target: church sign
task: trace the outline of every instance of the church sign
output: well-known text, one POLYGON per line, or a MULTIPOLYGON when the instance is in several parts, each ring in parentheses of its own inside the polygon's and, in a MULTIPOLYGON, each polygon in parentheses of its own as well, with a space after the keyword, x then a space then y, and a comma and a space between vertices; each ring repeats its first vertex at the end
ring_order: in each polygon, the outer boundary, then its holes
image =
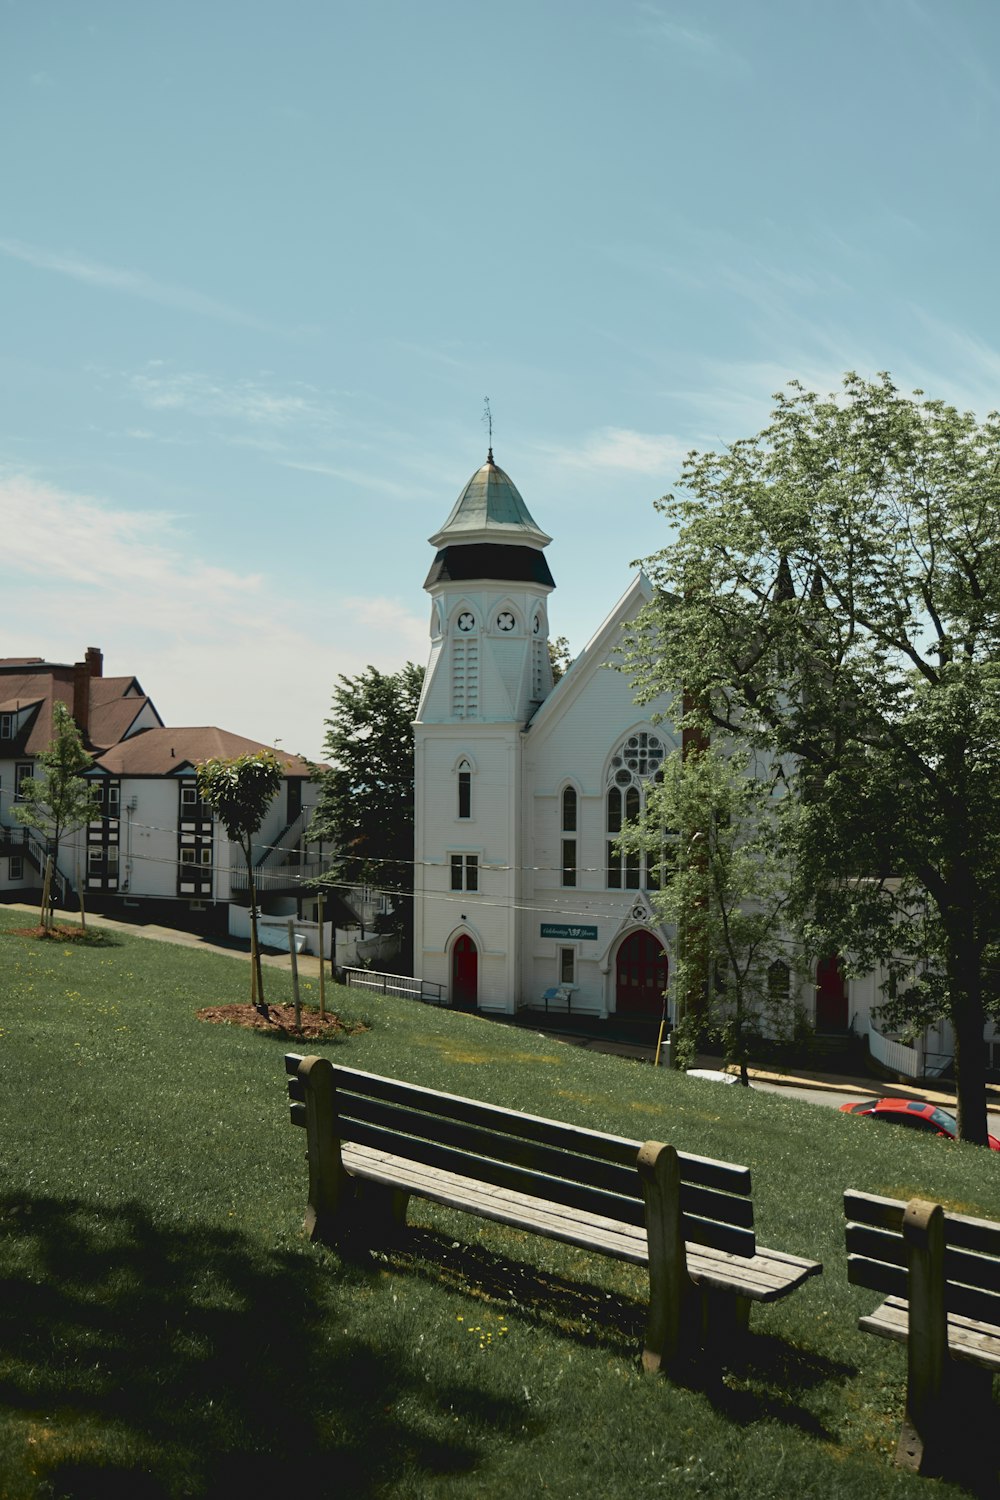
POLYGON ((598 926, 584 925, 571 925, 547 923, 541 923, 541 937, 561 938, 581 940, 596 940, 598 936, 598 926))

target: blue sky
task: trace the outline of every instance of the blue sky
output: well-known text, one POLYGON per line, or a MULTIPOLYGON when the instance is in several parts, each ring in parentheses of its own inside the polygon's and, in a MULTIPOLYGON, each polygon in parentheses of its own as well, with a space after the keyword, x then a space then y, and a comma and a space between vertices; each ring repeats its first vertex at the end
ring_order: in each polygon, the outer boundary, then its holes
POLYGON ((631 561, 668 540, 652 502, 675 484, 683 454, 754 433, 766 422, 771 394, 792 377, 829 391, 845 370, 880 371, 983 414, 1000 404, 997 271, 1000 9, 992 0, 685 0, 482 4, 475 0, 172 0, 0 0, 0 654, 75 659, 99 644, 109 674, 136 673, 169 723, 210 723, 316 756, 336 675, 426 658, 428 536, 486 453, 482 397, 492 399, 495 453, 552 541, 552 627, 579 649, 629 582, 631 561))

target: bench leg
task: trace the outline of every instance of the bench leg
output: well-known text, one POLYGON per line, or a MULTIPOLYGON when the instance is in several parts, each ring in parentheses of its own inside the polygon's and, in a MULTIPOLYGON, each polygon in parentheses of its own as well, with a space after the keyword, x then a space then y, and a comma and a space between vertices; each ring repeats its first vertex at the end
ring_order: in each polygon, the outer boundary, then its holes
POLYGON ((721 1366, 737 1352, 741 1352, 749 1329, 750 1299, 744 1296, 705 1287, 700 1294, 701 1310, 702 1348, 711 1355, 713 1365, 721 1366))
POLYGON ((640 1150, 637 1161, 645 1203, 650 1291, 647 1325, 642 1356, 642 1368, 648 1373, 656 1372, 673 1362, 690 1348, 694 1331, 692 1325, 697 1316, 697 1303, 687 1271, 685 1250, 681 1227, 679 1166, 675 1148, 655 1142, 647 1142, 640 1150))
POLYGON ((351 1230, 370 1245, 387 1245, 399 1240, 405 1230, 408 1205, 410 1195, 406 1191, 370 1181, 357 1181, 351 1230))
POLYGON ((898 1467, 925 1475, 941 1476, 961 1473, 985 1458, 985 1449, 993 1427, 992 1371, 950 1358, 945 1297, 945 1259, 944 1216, 941 1206, 925 1200, 912 1199, 905 1208, 902 1227, 907 1259, 909 1309, 907 1347, 908 1371, 906 1409, 895 1460, 898 1467))
POLYGON ((346 1201, 350 1193, 351 1180, 343 1165, 337 1128, 336 1093, 333 1067, 325 1057, 305 1057, 298 1066, 297 1073, 304 1083, 305 1092, 309 1193, 304 1228, 310 1239, 330 1243, 336 1238, 346 1201))

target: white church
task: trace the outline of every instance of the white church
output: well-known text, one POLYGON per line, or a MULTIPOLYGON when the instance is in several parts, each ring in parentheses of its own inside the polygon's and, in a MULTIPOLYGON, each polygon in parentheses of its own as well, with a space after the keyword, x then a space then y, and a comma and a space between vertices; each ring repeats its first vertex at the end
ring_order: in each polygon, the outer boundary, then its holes
MULTIPOLYGON (((642 856, 618 854, 614 843, 624 820, 639 815, 649 784, 678 740, 666 698, 641 709, 634 703, 629 678, 611 666, 616 648, 652 590, 639 574, 563 677, 554 684, 548 649, 548 599, 555 585, 543 551, 552 539, 537 525, 508 475, 494 463, 493 452, 464 488, 443 526, 429 539, 437 551, 424 587, 431 596, 431 653, 415 729, 415 969, 420 978, 441 985, 450 1005, 503 1014, 551 1001, 592 1017, 660 1015, 670 986, 673 931, 660 924, 650 897, 656 877, 642 856)), ((818 1028, 837 1033, 851 1025, 851 986, 832 963, 819 974, 814 1013, 818 1028)), ((854 999, 868 1011, 873 992, 854 999)))
MULTIPOLYGON (((415 843, 414 972, 452 1006, 503 1015, 548 1004, 597 1019, 660 1017, 666 993, 668 1017, 674 1019, 671 973, 675 933, 660 923, 655 908, 655 873, 641 856, 618 854, 614 843, 624 820, 638 816, 658 768, 679 743, 667 698, 637 707, 628 676, 614 667, 617 649, 652 590, 639 573, 564 675, 554 682, 550 663, 548 601, 555 585, 544 554, 551 539, 536 523, 509 476, 495 464, 491 447, 486 462, 469 480, 431 544, 437 550, 424 586, 431 597, 431 651, 415 727, 415 843)), ((946 1064, 953 1048, 948 1024, 933 1028, 912 1047, 879 1034, 871 1017, 881 998, 878 975, 845 978, 832 954, 797 994, 806 1018, 819 1034, 867 1036, 873 1056, 900 1075, 918 1076, 946 1064)), ((1000 1068, 1000 1030, 988 1027, 987 1043, 993 1068, 1000 1068)))

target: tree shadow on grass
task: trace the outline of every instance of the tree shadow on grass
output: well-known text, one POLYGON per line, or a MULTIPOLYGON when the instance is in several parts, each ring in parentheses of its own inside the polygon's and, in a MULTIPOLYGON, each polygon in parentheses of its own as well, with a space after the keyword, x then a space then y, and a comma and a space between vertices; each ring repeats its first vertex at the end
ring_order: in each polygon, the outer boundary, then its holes
MULTIPOLYGON (((473 1472, 487 1455, 492 1424, 489 1393, 461 1384, 435 1391, 395 1341, 377 1349, 342 1330, 337 1312, 367 1279, 358 1270, 306 1255, 267 1249, 239 1232, 164 1228, 136 1203, 110 1209, 81 1199, 11 1196, 0 1199, 0 1439, 8 1455, 23 1447, 22 1475, 4 1473, 4 1496, 70 1500, 165 1500, 174 1496, 282 1494, 293 1484, 316 1494, 364 1498, 386 1490, 398 1476, 473 1472)), ((517 1432, 532 1420, 524 1409, 499 1414, 507 1429, 517 1432)))
MULTIPOLYGON (((621 1358, 637 1360, 645 1329, 646 1305, 594 1284, 576 1280, 494 1253, 483 1246, 457 1244, 436 1230, 409 1226, 391 1252, 374 1252, 397 1272, 424 1277, 461 1292, 474 1288, 478 1297, 501 1307, 507 1317, 521 1316, 583 1346, 606 1348, 621 1358)), ((710 1358, 672 1370, 669 1379, 688 1388, 703 1392, 719 1413, 739 1426, 762 1420, 777 1421, 831 1443, 838 1440, 798 1398, 805 1393, 829 1383, 841 1383, 857 1375, 856 1368, 766 1334, 749 1331, 737 1338, 714 1363, 710 1358)))

